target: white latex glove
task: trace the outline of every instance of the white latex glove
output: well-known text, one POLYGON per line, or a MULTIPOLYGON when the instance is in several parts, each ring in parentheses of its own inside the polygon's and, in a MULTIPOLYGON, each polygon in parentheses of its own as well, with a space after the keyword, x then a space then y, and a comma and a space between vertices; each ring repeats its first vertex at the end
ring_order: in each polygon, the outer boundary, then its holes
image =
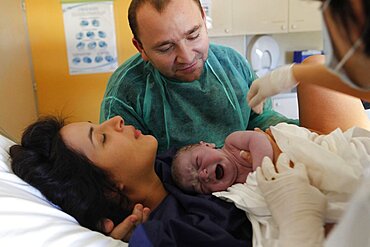
POLYGON ((263 104, 266 99, 267 98, 288 90, 294 88, 298 83, 294 77, 292 72, 292 68, 294 64, 291 64, 280 67, 276 69, 264 76, 255 80, 251 85, 251 87, 247 95, 247 100, 249 105, 255 113, 261 114, 263 110, 263 104))
POLYGON ((264 196, 273 217, 279 228, 279 242, 280 246, 310 246, 321 246, 324 239, 324 215, 327 203, 326 198, 318 189, 310 185, 305 167, 302 163, 296 163, 294 168, 289 167, 289 159, 285 154, 281 154, 278 159, 276 167, 278 171, 277 173, 272 162, 267 156, 263 159, 262 166, 258 168, 256 174, 258 185, 264 196))

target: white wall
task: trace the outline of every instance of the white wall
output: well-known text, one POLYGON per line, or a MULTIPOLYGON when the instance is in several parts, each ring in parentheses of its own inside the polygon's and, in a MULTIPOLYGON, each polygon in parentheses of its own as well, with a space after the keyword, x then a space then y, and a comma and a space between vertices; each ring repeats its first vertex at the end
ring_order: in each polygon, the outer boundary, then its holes
POLYGON ((231 47, 238 51, 238 52, 244 56, 246 56, 246 36, 228 36, 226 37, 210 37, 210 41, 214 43, 223 45, 231 47))
POLYGON ((280 56, 279 64, 287 64, 293 62, 293 51, 298 50, 323 50, 322 33, 320 32, 299 32, 297 33, 292 33, 282 34, 270 35, 275 39, 279 45, 281 51, 280 56))
MULTIPOLYGON (((280 48, 280 52, 279 65, 291 63, 293 58, 293 50, 303 50, 307 49, 322 50, 322 37, 321 32, 299 32, 295 33, 275 34, 271 35, 277 42, 280 48)), ((212 42, 229 46, 235 49, 244 56, 246 57, 248 44, 254 36, 231 36, 227 37, 211 37, 210 40, 212 42)))
MULTIPOLYGON (((280 56, 278 65, 287 64, 293 62, 293 50, 306 50, 323 50, 322 33, 320 32, 298 32, 296 33, 274 34, 271 35, 277 42, 280 48, 280 56)), ((298 118, 298 110, 296 94, 294 93, 283 93, 272 98, 273 102, 273 108, 277 111, 289 117, 294 118, 298 118)), ((212 42, 229 46, 237 50, 241 54, 246 57, 248 44, 254 36, 231 36, 227 37, 211 37, 210 40, 212 42)), ((366 112, 370 120, 370 108, 366 112)))
MULTIPOLYGON (((280 55, 278 65, 288 64, 293 61, 293 51, 298 50, 322 50, 323 46, 321 32, 299 32, 295 33, 273 34, 272 36, 278 44, 280 49, 280 55)), ((293 93, 284 93, 277 95, 272 98, 273 109, 282 114, 293 119, 298 118, 298 106, 296 93, 292 92, 293 93)), ((210 38, 211 42, 212 42, 229 46, 235 49, 244 56, 247 57, 247 51, 248 45, 254 36, 232 36, 228 37, 214 37, 210 38)))

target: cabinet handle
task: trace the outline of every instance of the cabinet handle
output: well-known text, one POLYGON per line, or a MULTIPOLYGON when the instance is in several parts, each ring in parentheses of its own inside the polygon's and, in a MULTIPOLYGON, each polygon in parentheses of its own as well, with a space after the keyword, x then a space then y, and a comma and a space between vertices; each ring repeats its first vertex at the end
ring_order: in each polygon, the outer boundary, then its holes
POLYGON ((292 29, 296 29, 298 27, 294 24, 292 24, 291 27, 292 29))
POLYGON ((225 33, 229 33, 231 31, 227 28, 223 31, 225 31, 225 33))
POLYGON ((287 30, 286 25, 282 25, 281 28, 281 30, 286 30, 286 28, 287 30))

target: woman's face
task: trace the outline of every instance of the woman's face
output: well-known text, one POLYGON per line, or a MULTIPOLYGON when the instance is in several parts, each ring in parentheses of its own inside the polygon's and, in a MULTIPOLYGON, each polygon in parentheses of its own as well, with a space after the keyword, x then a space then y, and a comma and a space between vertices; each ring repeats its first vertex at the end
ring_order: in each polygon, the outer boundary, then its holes
POLYGON ((112 175, 114 180, 121 186, 125 186, 131 183, 136 184, 137 180, 143 178, 147 174, 152 174, 154 171, 154 164, 157 148, 157 141, 153 136, 140 134, 142 133, 133 127, 124 125, 124 121, 121 117, 117 116, 99 125, 86 122, 80 122, 67 125, 61 129, 61 135, 66 144, 73 149, 86 155, 94 164, 112 175))
MULTIPOLYGON (((358 24, 351 23, 349 29, 349 33, 347 33, 342 22, 338 21, 334 18, 335 15, 329 7, 323 10, 324 20, 331 38, 333 51, 338 61, 341 61, 346 54, 352 47, 355 42, 363 35, 363 30, 365 26, 365 17, 362 11, 362 0, 350 0, 354 14, 358 22, 358 24)), ((362 45, 356 49, 354 54, 346 61, 343 67, 348 77, 356 84, 361 87, 366 88, 370 87, 370 74, 367 72, 370 67, 370 57, 364 53, 364 45, 362 45)))

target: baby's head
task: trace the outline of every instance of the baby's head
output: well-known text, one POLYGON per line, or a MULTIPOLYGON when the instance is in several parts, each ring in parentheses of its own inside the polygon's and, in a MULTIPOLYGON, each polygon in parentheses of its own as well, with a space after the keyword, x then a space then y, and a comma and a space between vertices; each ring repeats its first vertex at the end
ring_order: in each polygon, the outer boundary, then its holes
POLYGON ((200 142, 202 143, 189 145, 182 148, 176 153, 172 163, 172 175, 175 182, 181 189, 190 192, 195 192, 205 194, 209 194, 213 192, 225 190, 233 184, 234 184, 238 173, 236 166, 230 162, 225 153, 221 149, 216 149, 215 144, 200 142))

